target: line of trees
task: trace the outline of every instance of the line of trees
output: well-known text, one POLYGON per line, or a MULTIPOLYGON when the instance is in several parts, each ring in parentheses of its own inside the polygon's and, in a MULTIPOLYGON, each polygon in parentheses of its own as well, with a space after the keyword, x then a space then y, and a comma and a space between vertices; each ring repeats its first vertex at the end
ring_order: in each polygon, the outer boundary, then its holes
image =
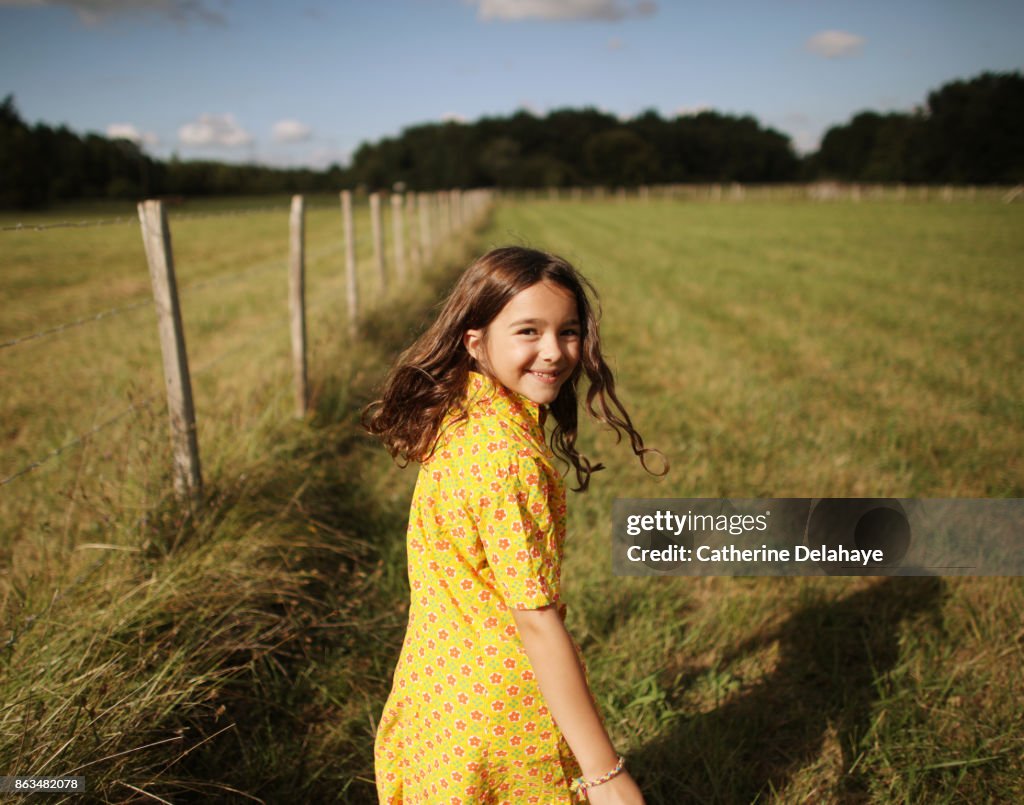
POLYGON ((1001 74, 985 73, 971 80, 951 82, 930 93, 925 107, 911 114, 864 112, 856 115, 847 124, 829 129, 823 138, 819 151, 807 159, 807 174, 856 181, 881 182, 990 184, 1015 184, 1024 182, 1024 77, 1019 73, 1001 74))
POLYGON ((204 195, 331 191, 346 187, 386 188, 398 181, 415 190, 487 186, 502 188, 593 185, 626 186, 667 182, 782 182, 826 178, 856 181, 942 183, 1019 183, 1024 181, 1024 75, 984 73, 971 80, 950 82, 929 94, 925 107, 911 114, 863 112, 826 132, 819 151, 800 160, 787 136, 759 124, 755 119, 708 112, 665 120, 652 110, 626 122, 592 108, 556 110, 542 117, 525 112, 468 123, 449 122, 418 125, 403 130, 399 136, 361 145, 348 168, 335 165, 324 171, 180 160, 159 161, 145 154, 135 143, 38 124, 31 127, 20 118, 10 95, 0 105, 0 207, 39 207, 55 201, 96 197, 133 198, 158 195, 204 195))
POLYGON ((84 198, 121 198, 134 199, 159 195, 225 195, 310 192, 336 190, 345 182, 344 172, 336 165, 325 171, 306 169, 282 169, 250 164, 232 164, 210 161, 157 160, 144 153, 136 143, 123 139, 111 139, 92 133, 81 136, 63 126, 54 128, 41 123, 31 127, 20 118, 11 95, 0 104, 0 208, 39 208, 54 202, 84 198))
POLYGON ((355 182, 376 187, 398 179, 413 187, 488 186, 514 188, 554 186, 622 185, 631 186, 660 182, 711 181, 771 182, 797 179, 801 165, 787 136, 759 125, 753 117, 735 117, 712 112, 666 120, 651 110, 627 122, 590 108, 556 110, 541 118, 523 110, 509 117, 485 118, 470 124, 451 122, 410 127, 398 137, 362 145, 355 153, 349 173, 355 182))

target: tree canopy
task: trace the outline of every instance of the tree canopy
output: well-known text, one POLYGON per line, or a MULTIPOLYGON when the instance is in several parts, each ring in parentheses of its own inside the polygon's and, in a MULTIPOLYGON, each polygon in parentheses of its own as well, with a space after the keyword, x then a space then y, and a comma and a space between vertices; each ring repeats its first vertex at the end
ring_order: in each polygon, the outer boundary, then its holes
POLYGON ((12 96, 7 96, 0 106, 0 208, 24 208, 43 207, 53 202, 83 198, 139 198, 156 195, 211 195, 336 190, 344 180, 339 167, 317 172, 311 169, 278 169, 257 165, 241 165, 207 161, 157 160, 145 154, 137 144, 125 139, 111 139, 92 133, 81 136, 64 127, 52 128, 44 124, 30 126, 20 118, 12 96))
POLYGON ((970 80, 951 82, 930 93, 925 107, 913 114, 861 112, 845 124, 828 129, 819 151, 808 160, 811 175, 858 181, 948 183, 1018 183, 1024 181, 1024 77, 1019 73, 1000 74, 984 73, 970 80))
POLYGON ((593 108, 555 110, 542 117, 523 110, 504 117, 486 117, 471 123, 447 122, 421 124, 404 129, 399 135, 360 145, 347 169, 336 165, 326 170, 273 168, 261 165, 154 159, 130 141, 23 122, 10 95, 0 105, 0 207, 37 207, 61 200, 102 197, 131 198, 159 195, 197 195, 332 191, 349 186, 383 190, 401 182, 414 191, 480 186, 515 188, 702 182, 777 182, 821 178, 878 182, 972 183, 1019 183, 1024 181, 1024 75, 984 73, 972 79, 951 82, 928 94, 926 106, 912 113, 859 112, 847 123, 828 129, 817 153, 798 159, 789 138, 748 116, 733 116, 711 111, 665 119, 651 109, 627 121, 593 108))
POLYGON ((713 112, 664 120, 652 110, 626 122, 594 108, 554 110, 542 118, 523 110, 508 117, 486 118, 467 125, 453 122, 421 125, 404 130, 399 137, 361 146, 355 154, 349 173, 353 182, 379 188, 398 180, 413 188, 426 190, 457 186, 491 186, 511 188, 582 185, 608 185, 631 186, 661 182, 722 181, 768 182, 797 179, 800 165, 788 137, 759 125, 752 117, 734 117, 713 112))

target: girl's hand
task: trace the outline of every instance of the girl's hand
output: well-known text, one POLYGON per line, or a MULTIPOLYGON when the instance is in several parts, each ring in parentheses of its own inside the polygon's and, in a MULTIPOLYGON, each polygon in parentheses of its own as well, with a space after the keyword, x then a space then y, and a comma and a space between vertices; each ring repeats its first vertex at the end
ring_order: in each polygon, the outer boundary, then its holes
POLYGON ((627 771, 623 771, 612 779, 587 791, 588 802, 592 805, 644 805, 644 799, 639 788, 627 771))

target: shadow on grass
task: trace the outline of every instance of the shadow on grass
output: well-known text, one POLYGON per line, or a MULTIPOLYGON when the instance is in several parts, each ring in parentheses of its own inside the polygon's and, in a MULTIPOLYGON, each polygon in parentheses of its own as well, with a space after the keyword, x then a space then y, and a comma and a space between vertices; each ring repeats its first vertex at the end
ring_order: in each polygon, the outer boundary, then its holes
POLYGON ((882 680, 899 662, 899 635, 907 623, 936 618, 946 585, 938 578, 887 578, 866 589, 833 602, 813 602, 798 610, 775 630, 751 637, 721 661, 724 666, 778 643, 775 667, 750 688, 708 713, 676 722, 672 730, 644 747, 631 765, 649 803, 748 803, 768 800, 774 792, 782 792, 801 770, 821 761, 830 731, 837 737, 841 755, 827 760, 840 783, 831 790, 818 790, 820 801, 867 802, 867 784, 855 768, 860 746, 871 726, 872 707, 880 698, 882 680))

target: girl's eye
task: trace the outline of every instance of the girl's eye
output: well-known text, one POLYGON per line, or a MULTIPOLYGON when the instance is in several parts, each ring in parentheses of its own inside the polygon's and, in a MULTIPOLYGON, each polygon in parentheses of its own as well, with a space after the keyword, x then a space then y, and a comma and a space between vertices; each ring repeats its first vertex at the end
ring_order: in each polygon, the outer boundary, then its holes
POLYGON ((579 336, 579 330, 575 328, 570 328, 564 331, 563 330, 563 335, 572 336, 576 337, 579 336))
POLYGON ((532 335, 536 334, 536 330, 533 328, 525 328, 521 330, 520 329, 519 334, 526 335, 532 335))

